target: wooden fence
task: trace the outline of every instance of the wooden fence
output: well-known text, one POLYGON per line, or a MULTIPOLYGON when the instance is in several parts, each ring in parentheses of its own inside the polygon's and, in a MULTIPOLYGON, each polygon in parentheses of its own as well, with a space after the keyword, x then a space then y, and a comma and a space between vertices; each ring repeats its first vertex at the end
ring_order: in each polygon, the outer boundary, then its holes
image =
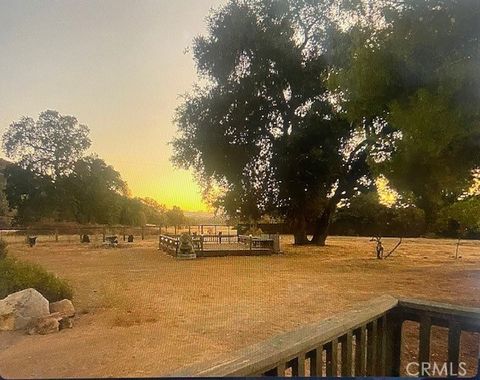
POLYGON ((399 376, 401 371, 401 357, 404 339, 402 332, 402 326, 404 321, 415 321, 420 323, 420 332, 418 341, 420 355, 418 362, 430 362, 432 346, 430 335, 431 326, 440 326, 448 328, 448 336, 447 355, 452 371, 458 370, 461 349, 460 340, 461 332, 480 332, 480 309, 463 307, 446 304, 407 299, 397 299, 390 296, 383 296, 366 303, 357 309, 288 333, 283 334, 221 358, 213 362, 203 363, 184 368, 173 376, 198 376, 202 377, 215 376, 284 376, 288 373, 295 376, 399 376))

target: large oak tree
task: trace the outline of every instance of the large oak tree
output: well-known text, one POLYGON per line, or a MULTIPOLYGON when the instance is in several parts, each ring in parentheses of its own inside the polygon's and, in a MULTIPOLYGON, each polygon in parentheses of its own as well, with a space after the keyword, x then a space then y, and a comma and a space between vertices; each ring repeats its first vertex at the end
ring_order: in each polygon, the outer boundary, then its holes
POLYGON ((340 200, 349 197, 371 184, 368 162, 373 142, 385 132, 381 123, 374 127, 372 121, 350 122, 332 101, 327 85, 333 59, 337 52, 332 43, 332 30, 337 27, 330 17, 332 2, 299 1, 258 1, 250 2, 234 1, 212 14, 208 21, 208 35, 197 37, 194 42, 193 51, 200 77, 206 84, 185 97, 185 102, 178 108, 176 119, 180 135, 173 142, 175 163, 183 168, 194 168, 206 193, 214 189, 219 190, 213 203, 233 216, 254 221, 266 214, 279 215, 290 223, 295 231, 295 244, 307 244, 307 225, 314 225, 313 243, 324 245, 331 218, 340 200))

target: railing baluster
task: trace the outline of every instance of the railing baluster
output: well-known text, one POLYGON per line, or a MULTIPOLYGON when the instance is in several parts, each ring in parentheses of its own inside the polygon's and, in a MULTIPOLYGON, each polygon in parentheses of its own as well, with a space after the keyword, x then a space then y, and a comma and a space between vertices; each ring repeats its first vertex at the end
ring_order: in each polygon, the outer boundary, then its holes
POLYGON ((461 328, 459 323, 452 320, 449 324, 448 339, 448 361, 451 367, 452 375, 457 374, 458 372, 459 358, 460 340, 461 332, 461 328))
POLYGON ((386 368, 386 347, 387 333, 386 316, 384 315, 378 319, 377 324, 377 357, 376 364, 377 362, 376 371, 376 375, 381 376, 385 376, 386 368))
POLYGON ((357 331, 355 335, 355 376, 366 376, 366 347, 367 349, 366 340, 366 325, 362 325, 357 331))
POLYGON ((393 376, 397 377, 400 376, 401 355, 402 341, 402 326, 403 322, 400 315, 395 312, 390 312, 387 316, 387 326, 386 349, 386 376, 393 376))
POLYGON ((337 376, 338 370, 337 366, 338 344, 338 339, 335 339, 325 345, 326 353, 326 376, 328 377, 337 376))
POLYGON ((285 363, 280 363, 282 364, 277 365, 276 369, 275 367, 276 372, 276 376, 284 376, 285 374, 286 367, 285 363))
POLYGON ((350 331, 342 338, 341 345, 342 343, 341 350, 341 376, 353 376, 352 369, 352 347, 353 341, 352 332, 350 331))
POLYGON ((275 367, 269 370, 264 373, 265 376, 273 376, 278 377, 278 376, 282 377, 286 375, 285 374, 286 367, 285 363, 280 363, 275 367))
POLYGON ((297 376, 304 377, 305 375, 305 354, 301 353, 303 354, 299 354, 299 356, 294 359, 293 358, 292 367, 292 376, 297 376))
POLYGON ((376 371, 377 349, 376 351, 377 345, 377 319, 367 325, 367 376, 374 376, 376 371))
POLYGON ((313 353, 310 358, 310 376, 316 376, 321 377, 323 374, 323 346, 319 347, 313 351, 313 353))
POLYGON ((431 318, 425 314, 421 316, 420 322, 419 341, 419 364, 424 363, 430 362, 430 347, 431 325, 431 318))

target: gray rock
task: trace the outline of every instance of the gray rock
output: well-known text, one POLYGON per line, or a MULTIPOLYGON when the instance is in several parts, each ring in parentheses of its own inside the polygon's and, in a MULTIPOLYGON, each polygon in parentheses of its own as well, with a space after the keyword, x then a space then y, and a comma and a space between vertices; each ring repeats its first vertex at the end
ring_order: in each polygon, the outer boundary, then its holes
POLYGON ((30 322, 39 318, 44 317, 49 315, 49 301, 33 288, 29 288, 9 295, 0 301, 0 330, 14 330, 25 329, 30 322))
POLYGON ((69 317, 73 317, 75 314, 75 310, 73 305, 71 301, 67 299, 63 299, 63 300, 51 303, 50 304, 50 313, 60 313, 65 316, 69 317))

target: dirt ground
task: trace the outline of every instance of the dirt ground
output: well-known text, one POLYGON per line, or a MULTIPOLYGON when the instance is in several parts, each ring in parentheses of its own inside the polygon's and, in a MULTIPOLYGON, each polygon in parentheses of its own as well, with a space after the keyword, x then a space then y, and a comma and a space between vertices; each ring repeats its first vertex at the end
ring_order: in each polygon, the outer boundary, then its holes
MULTIPOLYGON (((41 242, 32 249, 21 243, 9 245, 10 254, 21 259, 39 263, 49 270, 71 282, 75 290, 74 303, 78 311, 73 329, 46 336, 29 336, 19 332, 0 332, 0 376, 30 378, 130 376, 134 377, 167 375, 188 364, 213 358, 350 308, 355 303, 385 294, 448 302, 468 306, 480 307, 480 241, 461 242, 458 260, 454 260, 455 242, 450 240, 406 239, 389 259, 381 261, 374 258, 374 244, 367 238, 330 237, 326 247, 292 247, 291 237, 282 237, 283 255, 272 256, 207 258, 181 262, 157 250, 154 240, 136 243, 128 248, 107 248, 69 243, 41 242)), ((472 356, 478 355, 478 335, 468 344, 472 356)), ((386 252, 395 245, 397 239, 383 239, 386 252)), ((414 355, 416 348, 407 347, 414 355)))

